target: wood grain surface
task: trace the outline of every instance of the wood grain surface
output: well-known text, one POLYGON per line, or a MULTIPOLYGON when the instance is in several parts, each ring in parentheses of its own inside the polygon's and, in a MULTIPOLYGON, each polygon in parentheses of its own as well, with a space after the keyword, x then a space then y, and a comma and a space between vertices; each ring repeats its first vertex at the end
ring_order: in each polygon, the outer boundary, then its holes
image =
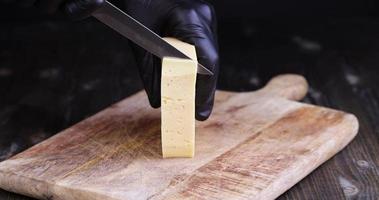
POLYGON ((196 147, 196 157, 192 159, 162 159, 160 145, 160 112, 149 108, 144 92, 138 93, 85 120, 41 143, 5 161, 0 164, 0 188, 42 199, 198 199, 274 199, 294 185, 321 164, 338 152, 352 140, 359 128, 355 116, 338 111, 300 103, 293 101, 303 98, 307 91, 307 84, 303 77, 295 75, 283 75, 275 78, 265 87, 257 92, 237 93, 218 91, 214 111, 211 119, 197 124, 196 147))

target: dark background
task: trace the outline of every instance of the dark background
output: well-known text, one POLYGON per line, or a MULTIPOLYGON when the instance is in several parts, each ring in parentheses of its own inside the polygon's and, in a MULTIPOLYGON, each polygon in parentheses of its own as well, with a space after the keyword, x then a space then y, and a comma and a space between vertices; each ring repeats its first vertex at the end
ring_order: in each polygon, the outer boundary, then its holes
MULTIPOLYGON (((379 3, 373 0, 328 0, 311 1, 291 0, 284 1, 272 0, 259 1, 243 0, 219 0, 210 2, 214 4, 218 15, 221 67, 218 89, 237 91, 250 91, 262 87, 272 76, 282 73, 296 73, 304 75, 310 83, 310 90, 304 102, 330 107, 354 113, 360 120, 360 131, 355 140, 343 151, 323 165, 285 194, 279 199, 379 199, 379 36, 379 3)), ((59 15, 48 16, 35 9, 26 9, 0 4, 0 161, 5 159, 47 138, 65 128, 142 89, 134 59, 127 40, 94 19, 72 22, 59 15)), ((30 199, 25 197, 0 190, 0 199, 30 199)), ((121 6, 122 1, 112 2, 121 6)))
MULTIPOLYGON (((287 17, 291 16, 296 17, 306 17, 317 18, 321 17, 325 18, 332 17, 368 16, 377 15, 379 3, 375 0, 285 0, 287 1, 272 0, 206 0, 216 8, 219 20, 234 18, 235 19, 254 19, 258 18, 287 17)), ((1 19, 12 20, 23 19, 21 20, 42 19, 51 19, 52 16, 47 16, 32 9, 21 9, 18 7, 1 4, 0 13, 1 19)), ((111 2, 121 8, 123 7, 124 1, 116 0, 111 0, 111 2)))

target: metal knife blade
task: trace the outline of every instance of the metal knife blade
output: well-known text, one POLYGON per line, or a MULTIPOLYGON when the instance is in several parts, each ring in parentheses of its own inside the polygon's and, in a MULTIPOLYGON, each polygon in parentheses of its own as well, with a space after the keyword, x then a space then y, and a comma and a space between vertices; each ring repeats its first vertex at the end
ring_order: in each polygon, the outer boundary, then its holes
MULTIPOLYGON (((93 16, 122 35, 129 39, 146 50, 155 55, 161 58, 166 57, 174 57, 188 59, 192 59, 174 47, 164 40, 158 35, 130 16, 109 2, 105 1, 104 5, 93 13, 92 16, 93 16)), ((213 73, 202 65, 198 63, 197 73, 202 74, 209 75, 213 75, 213 73)))

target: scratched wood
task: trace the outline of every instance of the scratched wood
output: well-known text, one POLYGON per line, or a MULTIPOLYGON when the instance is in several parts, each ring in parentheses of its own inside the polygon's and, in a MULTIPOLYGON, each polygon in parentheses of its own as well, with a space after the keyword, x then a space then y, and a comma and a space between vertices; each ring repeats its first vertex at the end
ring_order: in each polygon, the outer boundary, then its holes
POLYGON ((262 89, 255 92, 237 93, 219 91, 216 96, 216 101, 213 115, 208 121, 197 123, 196 154, 194 159, 162 159, 160 145, 160 111, 149 108, 144 92, 138 93, 81 122, 43 142, 5 161, 0 164, 0 187, 6 190, 41 199, 65 199, 69 200, 98 199, 231 199, 274 199, 287 190, 344 147, 354 138, 358 129, 358 122, 353 115, 331 109, 294 102, 304 97, 307 91, 307 83, 303 77, 295 75, 282 75, 273 79, 262 89))

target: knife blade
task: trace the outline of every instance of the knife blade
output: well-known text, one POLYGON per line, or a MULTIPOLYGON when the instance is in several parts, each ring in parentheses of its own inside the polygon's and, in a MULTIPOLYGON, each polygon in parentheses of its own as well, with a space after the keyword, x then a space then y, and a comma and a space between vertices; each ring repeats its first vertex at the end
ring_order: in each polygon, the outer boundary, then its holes
MULTIPOLYGON (((109 2, 105 1, 102 7, 101 7, 91 15, 96 18, 100 21, 143 48, 149 52, 155 55, 160 58, 167 57, 173 57, 187 59, 191 59, 186 55, 164 40, 161 37, 127 14, 109 2)), ((197 73, 207 75, 213 75, 213 73, 202 65, 198 63, 197 73)))

